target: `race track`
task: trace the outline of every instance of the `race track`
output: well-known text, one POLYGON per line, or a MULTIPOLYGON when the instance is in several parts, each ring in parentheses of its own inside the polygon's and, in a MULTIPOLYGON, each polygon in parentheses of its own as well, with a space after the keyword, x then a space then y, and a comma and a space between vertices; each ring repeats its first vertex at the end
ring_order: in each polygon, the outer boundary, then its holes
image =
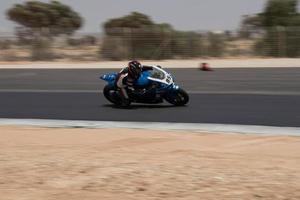
POLYGON ((187 107, 174 107, 168 104, 156 105, 144 105, 136 104, 130 109, 119 109, 109 104, 104 98, 100 92, 105 83, 97 78, 102 74, 113 71, 108 69, 62 70, 35 70, 31 69, 15 70, 0 70, 0 118, 22 118, 55 119, 89 120, 106 121, 133 121, 166 122, 205 123, 259 125, 284 126, 300 127, 300 69, 296 68, 277 69, 219 69, 213 72, 204 72, 193 69, 170 69, 171 73, 175 75, 177 83, 190 92, 191 101, 187 107))

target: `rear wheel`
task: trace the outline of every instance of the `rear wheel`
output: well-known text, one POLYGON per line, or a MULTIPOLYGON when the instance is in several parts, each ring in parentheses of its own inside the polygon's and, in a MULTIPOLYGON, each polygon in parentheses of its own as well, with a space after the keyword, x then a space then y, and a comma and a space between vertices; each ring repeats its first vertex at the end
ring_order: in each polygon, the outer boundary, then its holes
POLYGON ((173 92, 167 96, 165 97, 166 101, 167 101, 172 104, 176 106, 182 106, 186 105, 189 101, 189 95, 182 89, 178 89, 178 90, 173 92))

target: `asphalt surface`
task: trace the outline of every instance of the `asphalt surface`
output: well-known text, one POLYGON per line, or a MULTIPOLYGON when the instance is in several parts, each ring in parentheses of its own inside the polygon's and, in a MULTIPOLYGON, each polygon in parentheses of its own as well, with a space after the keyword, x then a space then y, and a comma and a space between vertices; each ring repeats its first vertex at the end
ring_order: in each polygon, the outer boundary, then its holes
POLYGON ((100 92, 105 83, 97 78, 102 74, 116 70, 107 69, 103 70, 99 69, 43 70, 22 69, 17 70, 7 69, 0 70, 0 118, 24 118, 55 119, 121 121, 175 122, 194 123, 211 123, 234 124, 279 126, 287 126, 300 127, 300 69, 296 68, 270 68, 266 69, 218 69, 212 72, 204 72, 193 69, 168 69, 176 77, 175 81, 190 93, 190 103, 184 107, 174 107, 166 103, 159 105, 147 105, 135 104, 129 109, 118 109, 105 100, 100 92))

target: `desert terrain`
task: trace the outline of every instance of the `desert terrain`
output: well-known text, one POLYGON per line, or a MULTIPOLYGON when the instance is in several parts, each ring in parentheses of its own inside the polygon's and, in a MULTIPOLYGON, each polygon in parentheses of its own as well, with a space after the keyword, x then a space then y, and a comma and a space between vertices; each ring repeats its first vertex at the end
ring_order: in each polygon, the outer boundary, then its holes
POLYGON ((1 126, 0 131, 0 200, 31 200, 35 199, 52 200, 79 200, 86 199, 90 200, 137 199, 168 199, 172 200, 181 199, 189 200, 212 199, 300 199, 300 138, 285 136, 266 136, 234 134, 221 134, 207 133, 154 131, 134 129, 74 129, 1 126))

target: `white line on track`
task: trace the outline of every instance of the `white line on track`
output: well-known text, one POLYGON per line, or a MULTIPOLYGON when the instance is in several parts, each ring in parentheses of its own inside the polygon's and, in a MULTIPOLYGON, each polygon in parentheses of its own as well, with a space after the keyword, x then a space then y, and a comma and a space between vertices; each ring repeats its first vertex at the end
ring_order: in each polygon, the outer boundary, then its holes
MULTIPOLYGON (((296 96, 300 96, 300 92, 282 91, 186 91, 190 94, 228 94, 228 95, 232 94, 232 95, 236 94, 245 95, 277 95, 296 96)), ((102 93, 102 89, 96 90, 81 90, 75 89, 71 90, 65 89, 61 89, 57 90, 53 89, 0 89, 0 93, 102 93)))
POLYGON ((162 130, 177 130, 186 131, 201 132, 224 133, 237 133, 248 134, 271 135, 300 136, 300 127, 277 127, 267 126, 245 125, 216 124, 192 123, 169 123, 147 122, 127 122, 105 121, 94 121, 60 120, 29 119, 0 119, 0 126, 31 126, 53 128, 88 128, 92 129, 99 128, 118 128, 139 129, 162 130))
POLYGON ((0 93, 100 93, 98 92, 102 93, 102 90, 69 90, 61 89, 63 90, 47 89, 0 89, 0 93))

